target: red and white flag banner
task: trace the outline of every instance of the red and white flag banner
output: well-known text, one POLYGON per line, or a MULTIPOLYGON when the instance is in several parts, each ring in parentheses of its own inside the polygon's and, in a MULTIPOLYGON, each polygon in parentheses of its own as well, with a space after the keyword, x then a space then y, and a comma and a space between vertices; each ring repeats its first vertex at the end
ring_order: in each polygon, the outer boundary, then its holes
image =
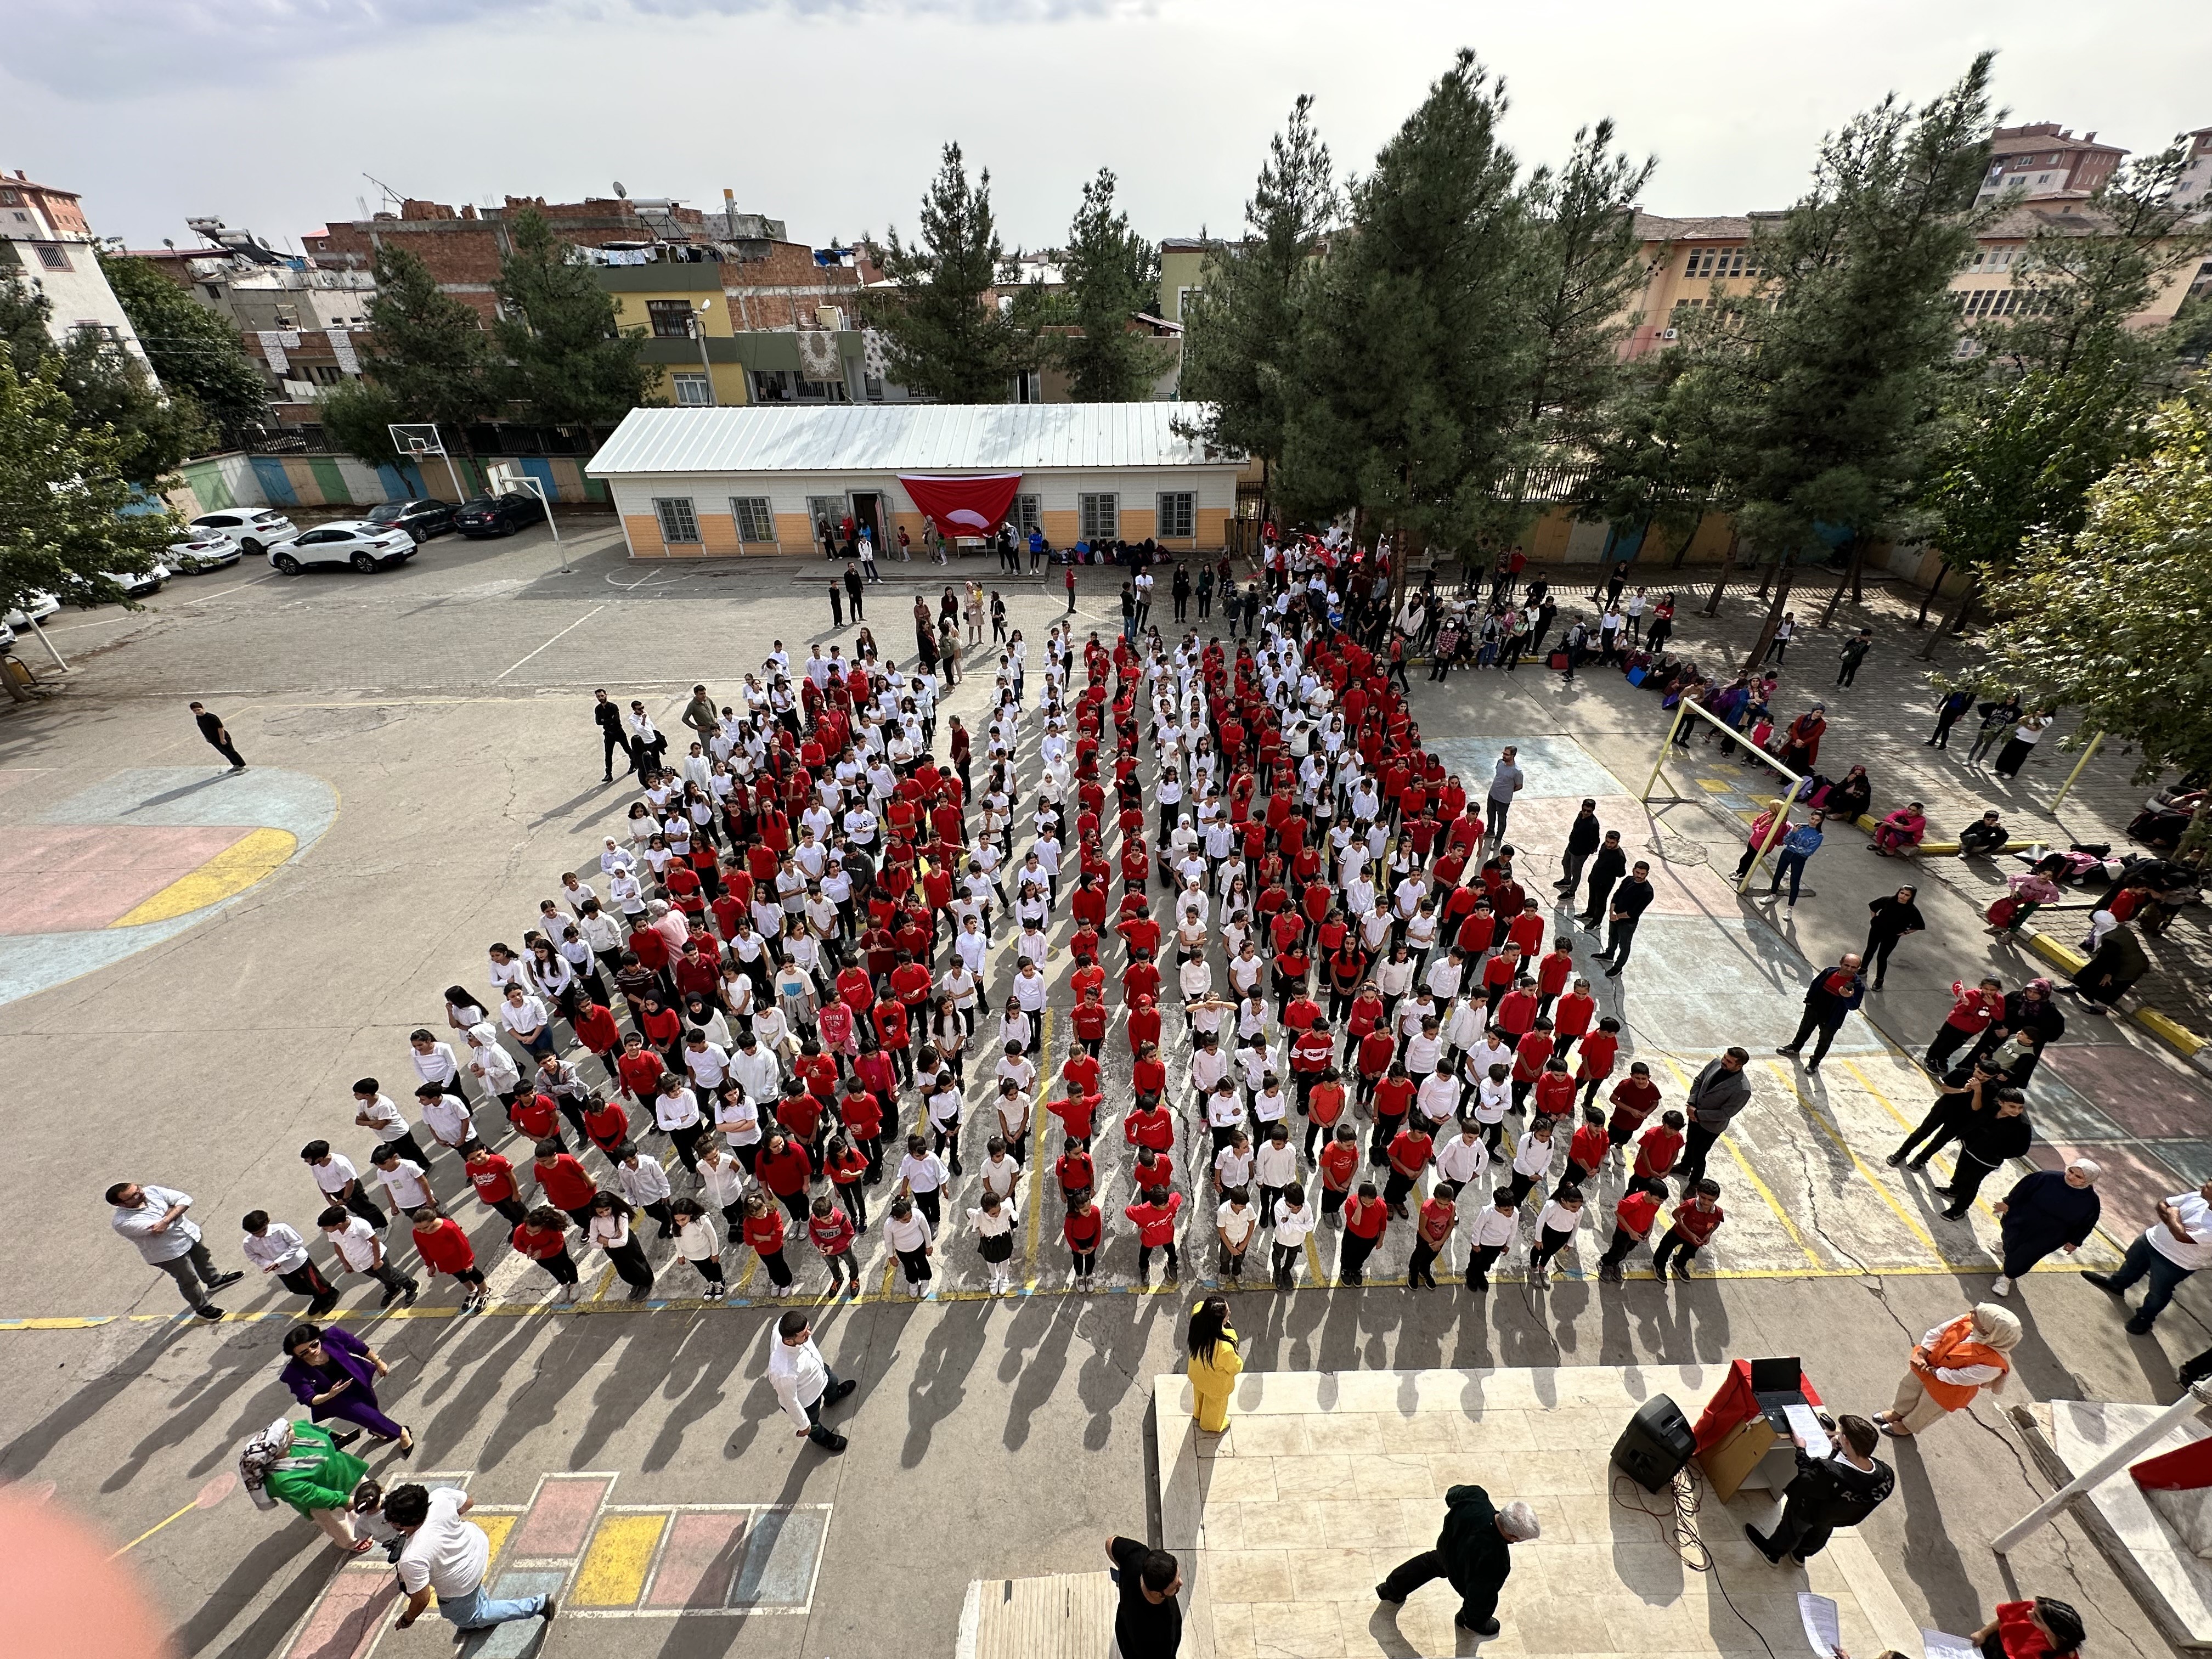
POLYGON ((1003 521, 1010 509, 1022 475, 1018 473, 945 476, 898 475, 899 481, 920 510, 936 524, 940 533, 948 538, 988 536, 1003 521))

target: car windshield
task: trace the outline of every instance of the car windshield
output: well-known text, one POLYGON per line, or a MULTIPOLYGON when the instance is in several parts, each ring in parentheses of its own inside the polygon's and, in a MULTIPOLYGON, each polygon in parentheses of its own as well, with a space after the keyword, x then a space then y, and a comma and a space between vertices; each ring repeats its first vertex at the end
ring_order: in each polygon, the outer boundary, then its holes
POLYGON ((397 520, 408 510, 411 503, 401 501, 383 503, 372 508, 366 515, 368 521, 379 525, 388 524, 397 520))
POLYGON ((464 513, 492 511, 496 509, 497 503, 489 497, 477 497, 465 503, 459 510, 464 513))

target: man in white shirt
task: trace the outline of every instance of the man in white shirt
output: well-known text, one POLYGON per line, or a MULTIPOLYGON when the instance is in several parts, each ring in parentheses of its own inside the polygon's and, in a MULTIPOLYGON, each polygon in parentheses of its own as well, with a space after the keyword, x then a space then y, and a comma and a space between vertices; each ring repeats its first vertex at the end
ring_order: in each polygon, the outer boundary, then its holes
POLYGON ((1491 1155, 1476 1123, 1463 1123, 1456 1136, 1438 1139, 1433 1157, 1439 1182, 1449 1182, 1463 1191, 1474 1187, 1487 1172, 1491 1155))
POLYGON ((555 1598, 546 1595, 496 1601, 485 1594, 483 1581, 489 1559, 489 1534, 466 1518, 473 1500, 458 1489, 441 1487, 433 1491, 410 1482, 395 1488, 384 1498, 383 1517, 404 1540, 397 1567, 400 1585, 408 1600, 394 1627, 403 1630, 411 1626, 435 1598, 440 1613, 459 1630, 475 1630, 534 1616, 550 1622, 558 1610, 555 1598))
POLYGON ((2167 1197, 2157 1205, 2157 1222, 2130 1246, 2123 1267, 2112 1274, 2084 1273, 2083 1281, 2118 1296, 2148 1274, 2151 1285, 2139 1308, 2124 1328, 2131 1334, 2147 1334, 2181 1281, 2212 1261, 2212 1180, 2208 1180, 2197 1191, 2167 1197))
POLYGON ((1497 1188, 1492 1207, 1479 1213, 1473 1221, 1468 1234, 1469 1255, 1466 1280, 1468 1290, 1480 1292, 1489 1289, 1488 1272, 1511 1246, 1518 1233, 1518 1205, 1510 1188, 1497 1188))
POLYGON ((202 1318, 220 1320, 224 1312, 203 1294, 242 1279, 243 1273, 217 1273, 198 1227, 187 1217, 192 1197, 179 1190, 125 1182, 111 1186, 105 1195, 114 1211, 110 1222, 115 1231, 135 1243, 143 1260, 168 1274, 176 1283, 187 1304, 202 1318))
POLYGON ((830 1454, 842 1453, 848 1443, 846 1437, 823 1425, 820 1419, 823 1410, 851 1395, 857 1385, 853 1379, 839 1379, 827 1364, 812 1337, 806 1315, 794 1310, 782 1316, 770 1340, 767 1370, 769 1381, 783 1412, 795 1424, 795 1437, 808 1438, 830 1454))
POLYGON ((398 1106, 380 1093, 380 1086, 376 1078, 362 1078, 352 1088, 356 1102, 356 1125, 372 1129, 380 1144, 396 1148, 402 1155, 427 1168, 430 1159, 416 1140, 398 1106))
POLYGON ((328 1313, 338 1300, 338 1293, 312 1261, 305 1242, 298 1232, 285 1224, 271 1221, 265 1211, 254 1210, 245 1215, 240 1247, 245 1258, 265 1275, 273 1276, 295 1293, 310 1297, 307 1316, 318 1318, 328 1313))

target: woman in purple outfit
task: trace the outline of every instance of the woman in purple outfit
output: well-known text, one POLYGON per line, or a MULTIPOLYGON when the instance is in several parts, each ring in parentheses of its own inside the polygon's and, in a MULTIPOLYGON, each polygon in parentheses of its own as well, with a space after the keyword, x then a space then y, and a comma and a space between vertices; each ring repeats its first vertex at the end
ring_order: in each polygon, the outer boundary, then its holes
POLYGON ((375 1391, 375 1381, 389 1373, 388 1368, 374 1350, 343 1328, 302 1322, 288 1332, 283 1346, 289 1358, 281 1378, 318 1422, 334 1416, 358 1425, 380 1441, 395 1442, 402 1456, 410 1455, 416 1443, 410 1430, 392 1421, 381 1412, 375 1391))

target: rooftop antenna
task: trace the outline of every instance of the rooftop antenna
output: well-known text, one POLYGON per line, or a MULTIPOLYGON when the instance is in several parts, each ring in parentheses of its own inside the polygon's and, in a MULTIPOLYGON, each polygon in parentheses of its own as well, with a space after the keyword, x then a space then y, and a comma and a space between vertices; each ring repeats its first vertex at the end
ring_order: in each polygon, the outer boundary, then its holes
POLYGON ((404 199, 390 186, 363 170, 362 176, 378 186, 386 199, 392 203, 395 207, 402 204, 404 199))

